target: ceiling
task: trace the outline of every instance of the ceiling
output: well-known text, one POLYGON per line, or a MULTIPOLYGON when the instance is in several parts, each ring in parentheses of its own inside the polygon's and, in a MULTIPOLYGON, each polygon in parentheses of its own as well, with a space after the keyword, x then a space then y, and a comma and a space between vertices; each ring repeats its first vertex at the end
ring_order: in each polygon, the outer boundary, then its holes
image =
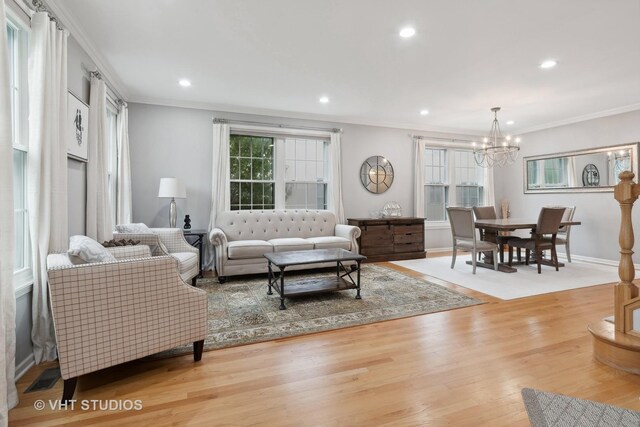
POLYGON ((504 130, 516 133, 640 108, 640 0, 486 0, 482 1, 462 0, 205 0, 51 0, 63 21, 83 44, 100 57, 98 63, 129 101, 208 108, 220 110, 465 133, 486 133, 492 121, 491 107, 501 106, 500 121, 504 130), (399 38, 398 31, 409 24, 417 30, 411 39, 399 38), (557 59, 559 65, 547 71, 538 67, 547 58, 557 59), (176 84, 180 78, 188 78, 193 84, 187 89, 176 84), (322 94, 330 98, 328 105, 317 102, 322 94), (420 109, 428 109, 429 115, 419 115, 420 109), (510 127, 505 124, 508 119, 516 122, 510 127))

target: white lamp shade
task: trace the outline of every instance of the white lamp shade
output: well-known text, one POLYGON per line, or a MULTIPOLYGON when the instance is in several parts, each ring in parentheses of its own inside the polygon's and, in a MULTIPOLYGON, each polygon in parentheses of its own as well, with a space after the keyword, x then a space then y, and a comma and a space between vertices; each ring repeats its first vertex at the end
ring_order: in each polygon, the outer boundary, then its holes
POLYGON ((161 178, 158 193, 158 197, 163 198, 186 198, 186 190, 184 186, 178 179, 174 178, 161 178))

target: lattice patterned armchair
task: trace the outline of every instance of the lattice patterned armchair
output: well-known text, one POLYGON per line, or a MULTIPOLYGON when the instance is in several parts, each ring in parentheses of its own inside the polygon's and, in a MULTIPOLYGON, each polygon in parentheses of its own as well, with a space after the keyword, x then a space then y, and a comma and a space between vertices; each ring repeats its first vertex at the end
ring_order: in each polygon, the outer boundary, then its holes
POLYGON ((199 266, 200 265, 198 249, 190 245, 185 239, 182 230, 178 228, 145 228, 150 231, 145 233, 121 231, 122 230, 127 230, 129 226, 140 226, 140 224, 128 224, 124 225, 117 225, 113 237, 115 240, 124 239, 138 241, 142 244, 150 246, 153 256, 168 255, 178 260, 180 276, 186 281, 191 280, 194 286, 196 279, 200 273, 199 266))
POLYGON ((108 248, 117 261, 72 265, 68 254, 51 254, 47 259, 49 286, 61 374, 64 381, 63 402, 70 400, 74 394, 77 378, 81 375, 140 358, 189 343, 193 343, 195 362, 201 359, 207 328, 207 296, 205 291, 195 288, 184 282, 178 274, 176 260, 169 256, 150 256, 150 249, 146 246, 135 246, 108 248))

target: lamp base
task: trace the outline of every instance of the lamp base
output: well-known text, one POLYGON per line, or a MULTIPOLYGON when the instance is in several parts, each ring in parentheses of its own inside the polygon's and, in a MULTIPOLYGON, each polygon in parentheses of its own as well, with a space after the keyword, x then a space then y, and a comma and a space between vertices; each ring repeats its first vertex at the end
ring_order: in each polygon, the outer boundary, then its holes
POLYGON ((170 215, 169 222, 170 228, 174 228, 176 227, 177 217, 177 211, 175 199, 176 198, 172 198, 170 204, 170 215))

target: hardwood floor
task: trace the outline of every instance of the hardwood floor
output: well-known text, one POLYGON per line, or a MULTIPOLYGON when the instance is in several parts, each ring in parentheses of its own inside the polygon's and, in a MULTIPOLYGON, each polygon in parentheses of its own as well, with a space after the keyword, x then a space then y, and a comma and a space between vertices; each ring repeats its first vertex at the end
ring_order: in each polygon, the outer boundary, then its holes
MULTIPOLYGON (((525 386, 640 410, 640 377, 615 370, 593 360, 591 338, 586 325, 613 313, 613 284, 505 301, 431 278, 429 279, 488 303, 478 306, 262 343, 206 352, 200 363, 194 363, 191 355, 154 361, 137 361, 81 377, 74 397, 78 400, 140 400, 144 409, 137 411, 110 411, 34 409, 34 401, 59 399, 63 388, 60 380, 51 390, 22 394, 26 388, 48 364, 34 367, 19 381, 20 405, 10 412, 10 425, 196 425, 421 425, 483 425, 500 426, 529 425, 520 392, 525 386)), ((382 264, 414 276, 429 277, 391 264, 382 264)), ((549 273, 540 280, 549 280, 549 273)))

